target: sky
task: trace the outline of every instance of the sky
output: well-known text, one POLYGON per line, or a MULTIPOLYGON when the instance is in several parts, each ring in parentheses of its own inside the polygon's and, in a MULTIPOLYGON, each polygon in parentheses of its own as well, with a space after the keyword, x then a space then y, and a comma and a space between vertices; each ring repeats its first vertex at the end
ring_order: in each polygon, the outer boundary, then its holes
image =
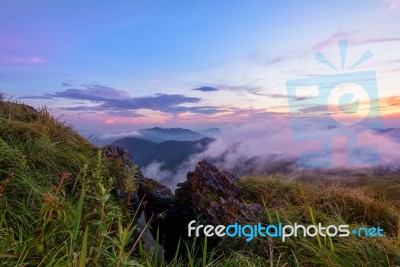
POLYGON ((345 103, 348 110, 328 108, 330 112, 343 114, 348 117, 365 116, 365 110, 372 105, 387 127, 399 127, 400 105, 399 85, 400 81, 400 0, 318 1, 305 0, 297 1, 137 1, 133 0, 103 1, 0 0, 0 91, 10 98, 37 107, 49 106, 54 115, 67 122, 85 135, 117 133, 155 126, 198 129, 265 120, 272 115, 320 117, 327 116, 326 107, 345 103), (356 83, 361 71, 373 71, 373 76, 362 79, 377 82, 372 88, 377 94, 354 93, 358 99, 341 97, 346 90, 360 90, 354 84, 338 91, 339 96, 329 96, 329 100, 308 101, 312 96, 311 90, 296 96, 288 94, 288 81, 337 75, 339 80, 345 73, 352 73, 356 83), (318 52, 332 64, 333 68, 315 60, 318 52), (365 53, 370 56, 358 66, 351 68, 365 53), (341 52, 338 42, 344 40, 348 42, 341 52), (358 103, 359 111, 352 110, 354 103, 358 103))

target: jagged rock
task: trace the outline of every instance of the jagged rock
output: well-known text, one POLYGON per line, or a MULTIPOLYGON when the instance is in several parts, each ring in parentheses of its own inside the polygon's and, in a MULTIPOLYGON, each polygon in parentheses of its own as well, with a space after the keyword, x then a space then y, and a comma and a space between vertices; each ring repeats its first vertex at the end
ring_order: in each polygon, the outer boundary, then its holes
MULTIPOLYGON (((103 148, 103 152, 106 158, 106 159, 111 160, 112 163, 115 163, 116 160, 120 160, 124 169, 125 173, 127 176, 132 175, 132 172, 135 165, 133 159, 132 155, 125 149, 118 146, 108 145, 104 147, 103 148)), ((135 173, 134 177, 139 183, 144 181, 144 177, 142 173, 138 168, 135 173)))
POLYGON ((113 174, 118 174, 119 177, 115 177, 118 179, 117 184, 121 183, 121 187, 123 184, 128 179, 134 179, 136 183, 141 184, 144 180, 144 176, 140 169, 136 168, 133 159, 132 155, 125 149, 121 147, 110 145, 106 145, 108 146, 103 147, 103 153, 111 172, 116 172, 113 174))
POLYGON ((177 195, 182 188, 184 190, 190 190, 193 194, 195 199, 202 199, 204 195, 207 195, 211 193, 215 193, 225 195, 229 195, 233 197, 238 197, 241 191, 237 183, 239 178, 225 171, 221 171, 215 166, 205 161, 202 161, 198 163, 194 172, 189 172, 187 175, 187 181, 178 185, 181 189, 177 189, 177 195))
POLYGON ((172 259, 174 255, 179 241, 184 241, 189 239, 187 235, 187 226, 190 221, 195 220, 200 216, 206 219, 207 223, 215 225, 221 224, 225 225, 236 222, 245 223, 256 222, 262 213, 262 207, 257 204, 245 204, 240 199, 243 194, 242 190, 238 184, 238 178, 226 171, 221 171, 215 166, 204 161, 198 163, 194 172, 187 173, 187 180, 183 183, 179 184, 174 196, 168 188, 153 180, 146 178, 140 186, 139 193, 145 200, 145 212, 147 221, 151 220, 151 232, 155 236, 159 230, 160 243, 165 249, 165 259, 172 259))
POLYGON ((146 177, 139 187, 139 197, 144 200, 144 205, 145 215, 147 220, 154 219, 163 216, 167 210, 171 208, 173 204, 173 195, 170 189, 154 180, 147 178, 146 177))
POLYGON ((210 223, 216 225, 237 222, 247 223, 253 221, 262 214, 262 207, 257 204, 253 204, 247 205, 238 199, 244 194, 238 183, 238 178, 228 172, 219 170, 213 165, 205 161, 198 163, 194 172, 189 172, 187 176, 187 181, 177 186, 181 187, 176 190, 176 196, 182 198, 191 203, 195 212, 201 213, 208 219, 210 223))
POLYGON ((237 222, 245 223, 249 223, 254 222, 254 219, 262 215, 262 207, 257 204, 245 204, 236 199, 232 197, 230 197, 226 200, 221 197, 220 201, 212 201, 207 211, 207 217, 213 222, 217 222, 221 224, 231 224, 237 222))

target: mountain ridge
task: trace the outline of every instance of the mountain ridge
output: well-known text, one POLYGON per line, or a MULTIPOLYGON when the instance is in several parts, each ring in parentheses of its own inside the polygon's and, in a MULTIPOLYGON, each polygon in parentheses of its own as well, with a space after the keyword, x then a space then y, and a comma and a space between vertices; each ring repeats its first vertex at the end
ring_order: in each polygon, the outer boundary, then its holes
POLYGON ((154 162, 164 162, 162 169, 174 170, 175 169, 192 155, 197 153, 201 153, 207 148, 209 144, 216 140, 213 138, 206 137, 199 140, 191 141, 182 141, 170 140, 157 143, 136 137, 124 137, 126 138, 119 139, 113 142, 111 145, 120 146, 126 149, 134 156, 136 164, 141 168, 143 168, 154 162))

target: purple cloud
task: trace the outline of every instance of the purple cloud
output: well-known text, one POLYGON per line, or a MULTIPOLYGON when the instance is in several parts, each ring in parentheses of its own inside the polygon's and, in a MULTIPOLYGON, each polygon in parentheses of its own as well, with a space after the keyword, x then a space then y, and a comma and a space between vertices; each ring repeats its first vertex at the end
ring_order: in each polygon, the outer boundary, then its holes
POLYGON ((301 108, 299 110, 301 113, 306 114, 320 113, 323 112, 324 114, 328 114, 327 111, 327 106, 325 105, 316 105, 318 106, 313 106, 301 108))
POLYGON ((206 86, 202 86, 194 89, 193 90, 204 92, 210 92, 219 91, 219 89, 214 87, 206 86))
POLYGON ((100 101, 104 101, 108 99, 122 99, 130 97, 127 92, 122 90, 117 90, 113 88, 107 86, 99 85, 84 85, 85 89, 75 89, 71 88, 63 91, 54 93, 49 95, 56 98, 62 98, 93 101, 95 102, 100 101))
POLYGON ((49 60, 43 57, 37 56, 29 56, 11 55, 3 53, 1 54, 0 55, 0 65, 23 65, 21 66, 27 65, 44 64, 49 62, 49 60))
POLYGON ((135 117, 142 116, 134 111, 141 109, 146 109, 168 113, 178 113, 187 112, 203 114, 211 114, 220 112, 219 107, 207 106, 196 106, 192 107, 182 106, 182 104, 192 104, 199 103, 201 99, 196 97, 190 97, 180 94, 163 94, 159 93, 151 96, 136 97, 132 97, 125 91, 112 88, 107 86, 99 85, 88 85, 86 84, 84 89, 79 89, 71 88, 58 92, 41 96, 26 96, 22 98, 39 99, 64 98, 67 99, 88 101, 94 103, 98 103, 99 105, 93 107, 85 106, 80 106, 63 108, 63 110, 78 111, 90 111, 105 112, 110 115, 128 117, 137 116, 135 117))
POLYGON ((105 102, 101 105, 103 108, 120 109, 147 109, 163 111, 167 111, 169 108, 178 106, 178 105, 186 103, 198 103, 200 100, 200 98, 191 97, 187 97, 183 95, 177 94, 160 94, 160 93, 153 96, 135 97, 119 98, 97 99, 105 102))
POLYGON ((64 82, 60 84, 62 85, 60 86, 65 87, 72 87, 73 85, 69 82, 64 82))

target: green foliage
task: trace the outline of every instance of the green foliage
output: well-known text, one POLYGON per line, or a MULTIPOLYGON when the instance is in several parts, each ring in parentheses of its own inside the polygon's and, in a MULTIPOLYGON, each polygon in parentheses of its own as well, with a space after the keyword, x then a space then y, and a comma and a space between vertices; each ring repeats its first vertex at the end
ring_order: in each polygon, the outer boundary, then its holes
POLYGON ((0 106, 0 216, 0 266, 83 266, 87 264, 91 266, 124 266, 106 257, 97 251, 111 251, 118 248, 118 257, 130 257, 130 248, 126 238, 133 237, 135 226, 132 222, 127 226, 125 222, 130 219, 122 213, 120 201, 112 197, 110 193, 115 187, 115 179, 107 168, 101 152, 67 126, 50 116, 47 108, 37 112, 27 106, 1 101, 0 106), (132 236, 126 237, 127 231, 132 236))

